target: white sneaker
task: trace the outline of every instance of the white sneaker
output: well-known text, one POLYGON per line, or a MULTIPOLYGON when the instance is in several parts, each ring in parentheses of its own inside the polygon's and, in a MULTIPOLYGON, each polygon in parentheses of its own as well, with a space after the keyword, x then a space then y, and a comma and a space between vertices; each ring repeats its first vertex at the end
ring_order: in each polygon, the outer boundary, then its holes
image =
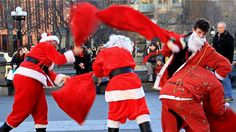
POLYGON ((151 75, 148 76, 148 81, 152 82, 153 80, 153 76, 151 75))

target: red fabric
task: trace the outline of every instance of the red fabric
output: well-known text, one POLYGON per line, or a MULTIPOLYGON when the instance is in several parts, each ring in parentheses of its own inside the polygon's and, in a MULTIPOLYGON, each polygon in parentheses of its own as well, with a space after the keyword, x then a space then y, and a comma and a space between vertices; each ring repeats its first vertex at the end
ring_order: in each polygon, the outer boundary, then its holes
MULTIPOLYGON (((211 68, 215 69, 215 70, 220 76, 224 77, 232 70, 231 65, 228 60, 218 53, 216 52, 214 48, 207 43, 205 43, 205 44, 191 59, 187 60, 187 62, 179 71, 185 67, 193 65, 196 65, 204 53, 205 49, 206 49, 205 55, 204 55, 202 59, 198 65, 204 68, 207 66, 211 68)), ((160 84, 159 86, 162 87, 166 82, 168 77, 168 73, 166 68, 165 71, 163 75, 162 74, 160 84)), ((177 59, 179 58, 175 58, 175 55, 173 59, 177 59)), ((171 64, 170 62, 169 66, 171 64)), ((169 60, 172 61, 174 60, 169 60)))
POLYGON ((236 128, 236 113, 234 112, 229 108, 227 108, 226 112, 222 115, 221 116, 217 116, 208 112, 206 112, 206 115, 208 120, 210 124, 210 128, 211 132, 235 132, 236 128))
POLYGON ((142 86, 141 80, 139 78, 137 74, 133 73, 124 73, 126 74, 121 74, 113 77, 109 82, 106 88, 106 91, 121 90, 128 90, 135 89, 143 87, 142 86))
POLYGON ((155 74, 159 74, 159 73, 163 66, 163 64, 159 65, 156 65, 155 70, 155 74))
POLYGON ((55 100, 60 108, 73 119, 78 123, 81 125, 83 125, 82 124, 86 118, 89 111, 95 99, 96 93, 95 88, 96 90, 94 83, 92 79, 92 74, 94 73, 85 73, 87 74, 83 74, 71 77, 72 78, 68 79, 64 86, 60 89, 54 92, 52 92, 52 95, 55 100))
POLYGON ((146 104, 146 101, 144 97, 143 98, 135 100, 118 101, 116 102, 109 102, 109 106, 108 119, 115 121, 118 121, 123 124, 124 123, 125 123, 127 119, 131 120, 135 120, 138 116, 145 114, 150 114, 146 104))
POLYGON ((42 89, 42 85, 39 81, 20 75, 16 74, 14 77, 14 82, 13 80, 15 91, 14 102, 12 107, 12 111, 9 115, 6 120, 9 125, 13 127, 17 127, 21 123, 31 114, 35 122, 35 124, 47 125, 48 123, 47 116, 47 112, 48 110, 45 95, 43 87, 42 89))
POLYGON ((74 38, 75 45, 78 46, 82 45, 84 41, 88 38, 91 33, 93 33, 98 25, 98 21, 95 16, 96 11, 97 13, 97 8, 91 4, 87 2, 83 2, 81 3, 77 3, 79 4, 72 5, 70 13, 70 26, 72 33, 72 34, 74 38))
POLYGON ((118 47, 112 47, 110 48, 106 48, 101 51, 97 56, 95 61, 93 64, 93 70, 96 76, 99 77, 108 76, 111 71, 116 69, 119 68, 124 67, 128 67, 128 66, 134 69, 136 64, 132 56, 129 51, 126 50, 118 47))
POLYGON ((157 25, 155 24, 148 18, 139 12, 130 7, 126 6, 119 5, 115 5, 97 12, 96 16, 103 22, 108 25, 121 30, 126 30, 135 32, 139 33, 144 36, 149 40, 150 40, 155 37, 158 37, 161 41, 165 43, 169 40, 169 36, 157 25))
POLYGON ((152 52, 150 53, 143 58, 143 63, 145 64, 149 58, 153 56, 154 55, 159 54, 156 52, 152 52))
POLYGON ((162 124, 162 128, 163 132, 175 132, 179 131, 180 126, 181 126, 186 123, 187 125, 188 131, 192 131, 193 132, 196 130, 200 132, 209 132, 210 128, 202 106, 200 103, 193 100, 191 101, 180 101, 164 99, 161 99, 162 105, 162 118, 161 116, 162 124), (182 120, 177 120, 176 118, 176 114, 182 118, 182 120), (179 125, 179 128, 176 127, 179 125), (179 123, 181 124, 176 124, 179 123))

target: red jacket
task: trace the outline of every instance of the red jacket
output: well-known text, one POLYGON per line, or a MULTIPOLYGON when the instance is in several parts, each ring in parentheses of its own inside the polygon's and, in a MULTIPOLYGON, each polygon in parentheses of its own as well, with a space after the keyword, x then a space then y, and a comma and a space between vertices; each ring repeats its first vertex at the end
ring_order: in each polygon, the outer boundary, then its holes
MULTIPOLYGON (((142 87, 141 82, 136 73, 130 72, 131 73, 126 73, 117 75, 112 78, 109 82, 106 88, 105 97, 107 102, 118 101, 122 100, 137 99, 144 97, 144 92, 142 87)), ((116 47, 112 47, 110 48, 106 48, 102 50, 101 51, 97 56, 96 59, 93 64, 93 70, 96 76, 99 77, 109 76, 110 72, 118 68, 126 67, 130 67, 134 69, 136 64, 130 52, 122 48, 116 47)))
POLYGON ((60 54, 53 45, 47 42, 40 42, 42 43, 38 43, 26 56, 27 57, 31 57, 37 60, 38 62, 37 64, 27 61, 23 61, 20 66, 16 71, 15 74, 18 74, 26 76, 34 79, 40 81, 43 85, 47 86, 48 85, 53 85, 51 81, 52 80, 53 82, 57 82, 57 79, 55 79, 62 75, 57 76, 57 74, 52 71, 54 64, 60 65, 71 62, 74 62, 75 59, 74 58, 73 52, 69 50, 63 54, 60 54), (41 67, 43 65, 44 65, 48 67, 48 74, 43 71, 41 67))
MULTIPOLYGON (((202 67, 205 68, 209 67, 214 69, 215 70, 215 74, 218 79, 223 80, 223 78, 227 76, 227 75, 231 70, 231 65, 229 61, 221 55, 215 51, 215 49, 207 43, 205 43, 201 49, 195 53, 192 54, 189 58, 175 73, 176 73, 182 69, 187 66, 192 66, 197 64, 197 65, 202 67)), ((171 62, 173 59, 177 59, 174 54, 172 54, 168 61, 165 64, 157 77, 156 81, 154 85, 154 88, 159 88, 163 86, 165 84, 169 77, 168 76, 167 68, 171 63, 171 62)))

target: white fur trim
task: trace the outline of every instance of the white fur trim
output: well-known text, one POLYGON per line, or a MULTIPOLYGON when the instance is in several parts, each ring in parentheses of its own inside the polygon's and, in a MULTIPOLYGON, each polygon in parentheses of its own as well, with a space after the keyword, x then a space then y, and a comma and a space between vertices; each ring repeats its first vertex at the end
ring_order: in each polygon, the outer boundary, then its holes
POLYGON ((48 68, 49 71, 52 71, 54 67, 54 63, 52 63, 48 68))
POLYGON ((35 124, 34 127, 37 128, 46 128, 48 126, 45 124, 35 124))
POLYGON ((57 75, 54 81, 55 84, 60 87, 61 86, 64 84, 63 79, 62 81, 63 77, 67 76, 63 74, 57 74, 57 75))
POLYGON ((144 97, 145 95, 144 90, 143 92, 143 87, 140 87, 140 88, 125 90, 119 90, 109 91, 105 91, 105 98, 106 102, 120 101, 124 100, 135 99, 139 99, 144 97))
POLYGON ((215 76, 220 80, 222 80, 225 79, 221 76, 215 71, 215 76))
POLYGON ((154 84, 153 89, 161 89, 161 87, 159 87, 161 77, 162 77, 165 71, 169 65, 173 58, 173 53, 164 65, 157 76, 154 84))
POLYGON ((109 41, 103 46, 108 48, 112 47, 119 46, 117 47, 123 48, 127 50, 131 53, 132 53, 134 44, 130 39, 130 38, 127 37, 122 35, 116 35, 112 34, 111 36, 110 34, 109 41))
POLYGON ((30 78, 32 78, 39 81, 40 82, 45 86, 47 86, 47 80, 45 75, 35 70, 23 67, 19 67, 15 72, 14 74, 18 74, 29 77, 30 78))
POLYGON ((192 100, 192 98, 183 98, 170 95, 161 95, 160 94, 159 99, 164 99, 162 98, 167 99, 174 100, 185 101, 192 100))
POLYGON ((178 45, 174 44, 172 41, 168 41, 167 44, 167 45, 169 48, 169 50, 170 48, 173 53, 178 53, 180 51, 180 47, 179 49, 178 45))
POLYGON ((59 43, 59 38, 58 37, 53 35, 47 36, 47 33, 43 33, 41 36, 41 38, 39 42, 43 42, 50 41, 54 40, 57 41, 58 45, 59 43))
POLYGON ((120 122, 118 121, 109 120, 108 118, 107 123, 107 127, 112 128, 119 128, 119 126, 120 122))
POLYGON ((149 115, 148 114, 145 114, 138 116, 136 119, 137 124, 140 124, 146 122, 150 122, 151 120, 149 115))
POLYGON ((67 63, 71 63, 75 62, 75 58, 72 50, 68 50, 70 51, 66 51, 64 54, 66 58, 67 62, 67 63))

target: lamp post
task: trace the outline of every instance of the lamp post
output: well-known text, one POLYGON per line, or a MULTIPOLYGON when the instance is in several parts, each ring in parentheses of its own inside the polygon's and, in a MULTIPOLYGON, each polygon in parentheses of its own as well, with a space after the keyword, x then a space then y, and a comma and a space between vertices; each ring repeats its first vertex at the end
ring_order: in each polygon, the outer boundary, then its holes
POLYGON ((18 22, 18 26, 16 27, 18 27, 17 34, 17 48, 21 47, 22 45, 22 34, 21 30, 22 28, 22 24, 21 22, 23 19, 24 21, 27 15, 27 12, 21 10, 23 9, 20 7, 16 7, 15 11, 12 11, 11 14, 12 18, 18 22))

